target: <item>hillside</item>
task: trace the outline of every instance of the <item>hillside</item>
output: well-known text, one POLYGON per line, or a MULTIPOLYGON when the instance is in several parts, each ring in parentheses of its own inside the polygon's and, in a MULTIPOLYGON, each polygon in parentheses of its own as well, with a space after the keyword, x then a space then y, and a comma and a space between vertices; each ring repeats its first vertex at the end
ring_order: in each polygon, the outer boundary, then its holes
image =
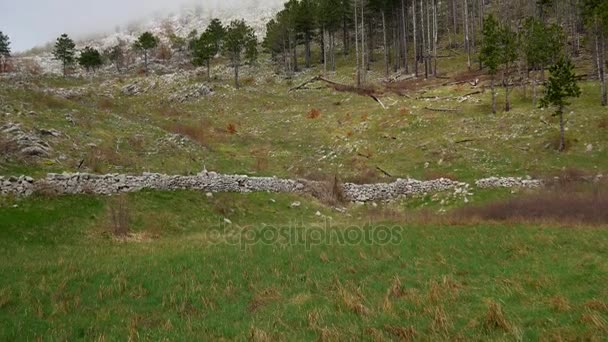
MULTIPOLYGON (((11 58, 15 70, 0 74, 0 274, 0 340, 315 340, 433 341, 440 340, 604 340, 608 326, 608 182, 608 109, 603 105, 595 51, 587 40, 576 54, 568 43, 589 34, 583 24, 575 34, 568 32, 561 54, 575 65, 571 79, 580 90, 580 96, 569 96, 564 106, 565 148, 560 152, 560 119, 555 106, 540 106, 557 77, 557 59, 541 71, 525 64, 522 50, 511 67, 500 64, 494 76, 486 58, 480 69, 481 29, 476 26, 475 53, 468 54, 462 32, 450 33, 453 15, 468 3, 424 1, 427 16, 420 23, 439 25, 433 50, 397 49, 399 15, 370 1, 365 9, 375 43, 354 45, 358 32, 350 32, 351 47, 321 27, 311 40, 309 60, 305 33, 299 34, 293 47, 290 25, 302 30, 302 21, 291 21, 269 3, 211 14, 225 22, 242 17, 254 27, 260 46, 255 57, 237 60, 229 49, 213 51, 206 64, 192 58, 199 51, 171 47, 169 57, 162 53, 162 44, 169 44, 166 26, 183 38, 194 28, 204 31, 211 16, 193 11, 162 18, 136 29, 77 43, 103 49, 120 37, 132 58, 120 69, 110 61, 92 71, 73 64, 64 77, 59 64, 44 64, 50 55, 11 58), (146 67, 142 53, 131 45, 146 29, 159 38, 146 67), (235 64, 239 66, 239 83, 235 82, 235 64), (492 92, 498 109, 493 113, 492 92)), ((516 9, 471 1, 472 20, 503 9, 499 30, 504 30, 516 9)), ((557 6, 546 14, 551 22, 572 20, 557 6)), ((400 10, 401 3, 386 4, 400 10)))

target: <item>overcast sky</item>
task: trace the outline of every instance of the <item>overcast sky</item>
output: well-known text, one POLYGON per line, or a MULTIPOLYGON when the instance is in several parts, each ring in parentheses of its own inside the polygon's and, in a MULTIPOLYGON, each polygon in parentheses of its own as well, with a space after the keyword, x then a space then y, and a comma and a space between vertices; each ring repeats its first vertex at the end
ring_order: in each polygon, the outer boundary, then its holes
POLYGON ((225 5, 230 2, 238 4, 239 0, 117 0, 0 0, 0 30, 11 37, 13 52, 23 51, 54 40, 60 34, 67 33, 77 38, 93 33, 106 32, 112 32, 117 25, 123 26, 132 21, 142 19, 156 13, 167 13, 178 10, 184 3, 201 5, 205 8, 212 8, 220 4, 225 5))

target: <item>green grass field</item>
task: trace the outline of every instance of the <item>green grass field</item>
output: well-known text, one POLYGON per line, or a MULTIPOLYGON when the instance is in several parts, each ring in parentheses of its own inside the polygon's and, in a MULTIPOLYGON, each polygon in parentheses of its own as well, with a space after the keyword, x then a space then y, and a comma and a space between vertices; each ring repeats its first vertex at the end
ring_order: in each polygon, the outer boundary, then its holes
POLYGON ((560 228, 497 225, 455 226, 399 226, 384 222, 398 238, 396 242, 349 240, 343 243, 290 243, 282 239, 221 243, 215 234, 225 216, 234 222, 228 229, 267 233, 292 227, 290 222, 301 222, 298 229, 304 238, 308 232, 342 232, 360 225, 360 232, 376 230, 381 223, 368 224, 347 215, 333 212, 309 199, 298 209, 288 208, 295 197, 275 194, 223 195, 210 199, 198 193, 183 192, 170 194, 149 192, 129 195, 128 200, 135 238, 119 242, 104 232, 109 224, 108 207, 114 199, 87 197, 37 198, 0 208, 0 261, 0 340, 115 340, 138 339, 144 340, 225 339, 283 340, 306 339, 339 340, 355 339, 376 340, 482 340, 602 340, 606 335, 608 312, 608 261, 606 257, 608 238, 604 229, 560 228), (317 210, 332 218, 332 227, 321 231, 325 219, 315 215, 317 210))

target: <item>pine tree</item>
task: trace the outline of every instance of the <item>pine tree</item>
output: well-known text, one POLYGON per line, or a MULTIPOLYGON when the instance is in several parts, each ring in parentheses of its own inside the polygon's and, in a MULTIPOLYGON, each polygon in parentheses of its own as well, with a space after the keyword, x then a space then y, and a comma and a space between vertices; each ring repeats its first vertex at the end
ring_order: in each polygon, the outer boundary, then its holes
POLYGON ((488 71, 491 76, 492 109, 493 114, 497 113, 496 106, 495 76, 501 63, 502 58, 501 43, 501 30, 498 22, 493 15, 489 15, 487 19, 485 20, 482 33, 483 33, 483 42, 480 53, 480 58, 485 66, 488 68, 488 71))
POLYGON ((62 34, 59 38, 57 38, 53 52, 54 58, 62 63, 63 69, 63 75, 66 76, 68 67, 74 64, 75 60, 75 53, 76 53, 74 41, 66 34, 62 34))
POLYGON ((203 32, 200 37, 196 39, 192 45, 192 64, 195 66, 201 66, 205 65, 207 68, 207 78, 209 81, 211 77, 210 72, 210 63, 211 59, 215 56, 217 52, 216 47, 217 45, 213 35, 208 31, 203 32))
POLYGON ((95 70, 103 65, 102 57, 98 50, 92 48, 87 46, 84 50, 82 50, 78 59, 79 64, 86 69, 87 73, 91 70, 95 71, 95 70))
POLYGON ((512 31, 510 27, 505 24, 500 30, 500 38, 501 62, 504 66, 504 74, 503 81, 505 89, 505 111, 509 112, 511 108, 510 97, 510 76, 511 68, 518 58, 518 42, 516 33, 512 31))
POLYGON ((209 25, 206 30, 209 39, 214 43, 214 47, 217 54, 221 49, 221 45, 225 35, 226 35, 226 29, 223 25, 220 20, 216 18, 217 19, 212 19, 209 25))
MULTIPOLYGON (((538 19, 534 18, 530 18, 525 21, 524 27, 523 42, 522 47, 526 62, 532 70, 540 71, 542 75, 546 67, 556 61, 557 56, 560 56, 563 44, 563 35, 560 27, 554 24, 548 26, 538 19)), ((539 81, 534 77, 533 84, 533 103, 536 104, 536 85, 539 81)))
POLYGON ((300 0, 297 4, 295 14, 295 18, 296 30, 303 35, 305 47, 305 64, 307 68, 311 68, 311 46, 312 36, 316 26, 315 16, 316 12, 315 2, 312 0, 300 0))
POLYGON ((143 51, 144 55, 144 60, 145 72, 148 76, 148 56, 149 50, 154 49, 158 44, 158 39, 150 32, 145 32, 139 36, 138 40, 135 42, 134 47, 137 50, 143 51))
POLYGON ((1 30, 0 32, 0 72, 4 72, 6 69, 6 61, 10 56, 11 52, 9 35, 5 35, 1 30))
POLYGON ((107 58, 114 64, 118 73, 120 73, 122 68, 125 63, 126 45, 125 41, 119 40, 118 44, 109 49, 106 54, 107 58))
POLYGON ((230 60, 235 73, 235 87, 239 89, 239 69, 243 52, 246 52, 247 57, 250 57, 254 55, 254 50, 256 50, 255 55, 257 55, 257 42, 253 28, 249 26, 242 20, 236 20, 231 22, 227 29, 223 45, 223 50, 230 60))
POLYGON ((560 138, 559 151, 565 151, 565 135, 564 108, 570 104, 566 100, 571 97, 580 97, 581 91, 576 82, 576 77, 574 71, 574 66, 569 59, 562 57, 558 62, 549 69, 551 74, 549 78, 544 97, 541 100, 541 107, 545 108, 552 106, 558 107, 554 115, 559 116, 560 128, 560 138))

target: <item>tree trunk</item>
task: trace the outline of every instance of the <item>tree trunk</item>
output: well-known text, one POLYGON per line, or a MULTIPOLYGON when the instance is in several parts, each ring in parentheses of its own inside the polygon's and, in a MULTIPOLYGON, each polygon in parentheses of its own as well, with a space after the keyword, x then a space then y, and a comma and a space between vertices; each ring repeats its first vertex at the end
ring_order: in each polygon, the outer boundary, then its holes
POLYGON ((437 19, 438 21, 437 14, 437 0, 433 0, 433 24, 434 22, 433 29, 433 56, 434 60, 433 73, 434 77, 437 77, 437 70, 438 52, 437 48, 438 42, 438 24, 437 19))
POLYGON ((336 71, 335 51, 335 31, 333 31, 329 33, 330 37, 330 49, 331 67, 331 71, 334 72, 336 71))
POLYGON ((360 61, 359 56, 360 58, 359 47, 359 32, 358 21, 357 4, 357 0, 355 0, 354 5, 354 9, 355 31, 355 36, 356 58, 356 81, 357 87, 361 87, 361 72, 360 61))
POLYGON ((427 69, 428 69, 427 73, 430 74, 432 73, 431 52, 433 48, 433 43, 431 33, 432 22, 431 13, 431 9, 428 0, 427 0, 426 5, 427 27, 427 46, 426 59, 427 69))
POLYGON ((560 106, 557 114, 559 115, 560 125, 560 140, 559 151, 562 152, 565 150, 565 126, 564 122, 563 113, 564 111, 563 106, 560 106))
POLYGON ((532 88, 533 96, 533 100, 532 102, 534 107, 536 107, 537 101, 537 81, 536 77, 533 77, 532 88))
POLYGON ((345 15, 343 18, 343 55, 346 56, 348 55, 349 51, 349 36, 347 24, 347 19, 345 15))
POLYGON ((145 64, 145 73, 147 77, 148 74, 148 51, 146 50, 144 50, 145 64))
POLYGON ((366 55, 365 34, 365 25, 364 10, 363 1, 361 1, 361 64, 362 78, 362 82, 365 83, 366 81, 367 68, 369 67, 369 60, 366 59, 366 55))
POLYGON ((207 80, 209 81, 211 80, 210 67, 210 58, 208 58, 207 61, 207 80))
POLYGON ((425 19, 423 2, 424 1, 420 0, 421 19, 421 23, 422 45, 422 57, 424 66, 425 78, 426 80, 428 77, 428 65, 426 56, 427 48, 426 49, 427 44, 426 40, 425 23, 425 19))
POLYGON ((310 68, 311 66, 311 48, 310 39, 311 41, 310 33, 311 32, 307 31, 305 33, 305 58, 306 68, 310 68))
POLYGON ((293 43, 293 64, 294 72, 297 72, 299 68, 298 66, 297 49, 297 37, 295 37, 295 33, 294 32, 293 43))
POLYGON ((601 87, 602 95, 602 99, 601 103, 603 107, 608 105, 608 97, 606 81, 606 77, 605 68, 606 64, 605 47, 605 42, 604 31, 601 31, 600 40, 600 71, 599 71, 601 87))
POLYGON ((507 65, 505 72, 504 82, 505 90, 505 112, 509 112, 511 108, 510 99, 509 75, 509 66, 507 65))
POLYGON ((323 24, 322 31, 322 38, 321 45, 322 53, 323 65, 324 75, 328 74, 327 73, 327 50, 325 45, 327 40, 326 37, 327 32, 326 31, 325 27, 323 24))
POLYGON ((413 36, 414 58, 414 67, 415 75, 417 78, 419 74, 418 69, 418 57, 417 36, 417 30, 416 9, 416 0, 412 0, 412 6, 413 28, 413 36))
POLYGON ((458 34, 458 23, 457 25, 458 20, 457 19, 458 15, 457 0, 452 0, 452 12, 453 18, 452 16, 453 25, 453 29, 454 35, 458 34))
POLYGON ((386 23, 385 12, 383 9, 381 12, 382 19, 383 33, 384 57, 385 69, 385 76, 388 80, 389 74, 389 49, 387 43, 387 36, 386 23))
POLYGON ((495 114, 497 113, 496 95, 495 88, 495 77, 496 76, 492 75, 491 84, 492 106, 492 113, 495 114))
POLYGON ((465 47, 467 55, 467 65, 469 72, 471 69, 471 51, 469 37, 469 23, 468 4, 468 0, 464 0, 464 11, 465 39, 465 47))
POLYGON ((408 47, 407 30, 407 13, 405 4, 405 0, 402 0, 401 4, 402 6, 402 13, 403 23, 402 27, 403 31, 404 55, 404 65, 405 73, 409 73, 408 66, 408 50, 407 45, 408 47))
POLYGON ((239 89, 239 66, 240 62, 238 57, 237 59, 236 57, 234 65, 235 77, 235 85, 236 89, 239 89))
POLYGON ((321 38, 320 46, 321 50, 320 57, 320 63, 325 65, 326 55, 326 44, 327 46, 326 37, 326 30, 324 24, 321 29, 321 35, 320 40, 321 38))

